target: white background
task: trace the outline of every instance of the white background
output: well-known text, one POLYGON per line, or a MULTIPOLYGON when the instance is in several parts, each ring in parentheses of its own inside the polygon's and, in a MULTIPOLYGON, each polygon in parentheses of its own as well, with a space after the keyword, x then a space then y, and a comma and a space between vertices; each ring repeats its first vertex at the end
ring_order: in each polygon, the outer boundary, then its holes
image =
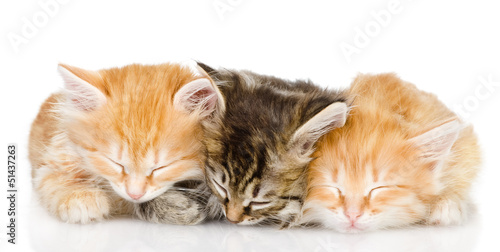
POLYGON ((7 143, 18 143, 18 223, 17 246, 6 243, 7 201, 2 195, 0 202, 0 251, 260 251, 264 249, 280 251, 499 251, 500 205, 497 197, 500 192, 500 161, 498 149, 500 123, 498 115, 500 107, 500 5, 492 1, 445 1, 417 0, 337 1, 251 1, 247 0, 163 1, 112 1, 68 0, 47 11, 40 4, 50 1, 3 1, 0 5, 0 41, 1 135, 0 154, 3 167, 0 171, 0 189, 6 190, 7 143), (321 85, 336 88, 346 87, 358 72, 367 73, 394 72, 424 90, 436 93, 443 102, 456 111, 465 105, 464 119, 474 124, 484 150, 484 163, 480 178, 476 180, 473 195, 479 209, 471 221, 462 226, 439 228, 434 227, 384 231, 353 235, 345 235, 326 230, 279 230, 237 226, 221 223, 211 223, 193 227, 156 225, 130 219, 116 219, 89 225, 72 225, 61 223, 48 215, 32 199, 30 165, 27 159, 27 142, 30 125, 44 99, 63 85, 55 69, 58 61, 93 70, 133 63, 158 63, 182 59, 197 59, 210 65, 249 70, 291 79, 308 78, 321 85), (359 49, 347 58, 341 48, 349 44, 359 49), (378 22, 375 15, 392 11, 390 18, 386 15, 378 22), (36 30, 27 31, 27 22, 34 23, 36 30), (224 12, 215 8, 214 4, 229 8, 224 12), (363 40, 359 32, 370 34, 363 40), (486 87, 488 81, 495 86, 486 87), (11 42, 16 37, 19 44, 11 42))

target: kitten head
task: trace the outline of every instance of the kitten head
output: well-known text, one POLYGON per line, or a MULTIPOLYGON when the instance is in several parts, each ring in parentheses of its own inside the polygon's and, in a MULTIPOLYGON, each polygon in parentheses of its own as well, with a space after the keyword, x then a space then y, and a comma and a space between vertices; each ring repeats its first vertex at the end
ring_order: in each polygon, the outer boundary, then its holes
POLYGON ((456 119, 412 136, 401 128, 408 128, 403 121, 388 119, 381 112, 375 117, 355 111, 344 127, 328 134, 318 146, 317 158, 310 165, 308 193, 304 207, 304 221, 317 222, 341 232, 357 232, 385 228, 406 226, 423 220, 429 211, 429 204, 442 187, 439 181, 441 170, 461 129, 461 125, 456 119))
POLYGON ((59 70, 65 82, 65 100, 59 107, 65 130, 76 150, 80 155, 86 170, 108 182, 117 194, 130 201, 138 203, 149 200, 163 193, 177 181, 196 178, 203 179, 202 167, 204 156, 201 141, 202 135, 200 121, 209 118, 218 105, 219 95, 210 79, 198 76, 186 67, 173 64, 163 64, 154 66, 134 65, 97 71, 89 71, 66 65, 60 65, 59 70))
MULTIPOLYGON (((299 213, 303 200, 306 181, 305 169, 311 160, 314 145, 318 138, 333 128, 340 127, 345 123, 347 110, 346 104, 340 101, 337 95, 315 88, 315 92, 303 92, 279 79, 272 79, 246 72, 234 72, 222 70, 217 72, 211 70, 210 74, 216 81, 225 99, 226 110, 219 118, 206 125, 206 134, 205 141, 207 148, 206 176, 208 184, 223 206, 227 218, 230 222, 240 224, 252 224, 261 223, 286 225, 294 220, 299 213), (279 84, 283 88, 288 85, 288 89, 278 89, 279 84)), ((311 84, 302 84, 311 90, 311 84)))

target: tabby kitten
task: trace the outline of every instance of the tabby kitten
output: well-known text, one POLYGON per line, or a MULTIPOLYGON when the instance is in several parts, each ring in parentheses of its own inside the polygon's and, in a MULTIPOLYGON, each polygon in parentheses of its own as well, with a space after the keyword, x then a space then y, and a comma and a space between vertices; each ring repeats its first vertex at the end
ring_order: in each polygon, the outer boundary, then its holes
POLYGON ((347 107, 343 95, 337 92, 324 90, 306 81, 287 81, 269 76, 259 75, 249 71, 215 70, 203 64, 198 63, 216 83, 222 94, 226 109, 217 117, 203 122, 205 134, 204 142, 207 149, 207 157, 205 169, 207 184, 218 199, 226 217, 230 222, 240 224, 277 224, 285 227, 292 223, 299 213, 305 196, 306 176, 306 168, 311 160, 317 139, 330 130, 344 125, 346 119, 347 107))
MULTIPOLYGON (((218 99, 218 91, 208 78, 201 77, 187 67, 176 64, 149 65, 131 65, 120 68, 91 71, 61 64, 58 69, 64 80, 64 91, 52 95, 44 102, 32 126, 29 145, 29 158, 32 165, 33 184, 40 197, 41 204, 62 220, 71 223, 87 223, 94 220, 100 220, 111 215, 133 213, 133 204, 150 200, 164 193, 177 182, 190 179, 203 180, 204 152, 200 139, 202 135, 200 121, 210 117, 218 106, 224 106, 218 99)), ((183 194, 173 191, 173 195, 186 198, 183 194)))
POLYGON ((305 200, 303 222, 318 223, 341 232, 357 232, 385 228, 406 226, 419 223, 445 225, 462 223, 467 217, 469 210, 468 195, 472 180, 476 177, 480 163, 480 153, 476 137, 471 126, 466 126, 442 103, 433 95, 419 90, 413 85, 401 80, 393 74, 360 75, 353 83, 348 92, 350 96, 355 97, 352 112, 345 126, 328 133, 318 144, 315 160, 310 165, 308 184, 308 194, 305 200))

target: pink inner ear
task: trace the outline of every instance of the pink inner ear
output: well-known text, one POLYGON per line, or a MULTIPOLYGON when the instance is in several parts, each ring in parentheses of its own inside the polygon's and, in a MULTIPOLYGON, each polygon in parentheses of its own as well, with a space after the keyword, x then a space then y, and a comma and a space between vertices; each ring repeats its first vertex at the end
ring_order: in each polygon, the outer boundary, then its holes
POLYGON ((434 128, 418 136, 411 139, 414 144, 421 149, 421 158, 427 159, 440 160, 444 158, 450 152, 453 145, 457 139, 461 129, 461 123, 457 120, 453 120, 442 125, 434 128))
POLYGON ((78 98, 72 98, 70 99, 74 106, 79 110, 87 112, 93 111, 97 106, 97 103, 91 100, 78 98))
POLYGON ((202 110, 210 112, 214 110, 216 103, 217 98, 214 91, 212 89, 205 87, 193 93, 188 99, 189 103, 195 104, 199 104, 200 105, 202 110))
POLYGON ((74 107, 78 110, 88 112, 93 110, 97 108, 101 99, 99 95, 97 90, 91 90, 92 87, 85 87, 82 83, 78 83, 73 81, 66 81, 66 88, 68 91, 68 97, 74 107))
MULTIPOLYGON (((81 111, 88 112, 93 110, 97 108, 100 104, 104 103, 106 99, 102 92, 93 85, 77 76, 66 68, 60 65, 58 69, 65 83, 65 88, 67 92, 67 97, 72 106, 77 109, 81 111)), ((80 72, 80 74, 86 74, 80 72)))
POLYGON ((203 79, 198 79, 191 82, 182 87, 177 93, 174 98, 174 103, 177 108, 186 111, 190 113, 196 111, 198 111, 202 117, 209 116, 216 108, 218 100, 218 96, 216 91, 209 80, 205 78, 201 78, 203 79))
MULTIPOLYGON (((87 112, 91 111, 96 107, 98 106, 97 102, 93 100, 93 98, 91 94, 80 89, 80 91, 77 83, 67 82, 66 87, 67 90, 71 92, 72 93, 68 94, 69 99, 75 108, 79 110, 87 112)), ((95 96, 94 99, 96 99, 95 96)))

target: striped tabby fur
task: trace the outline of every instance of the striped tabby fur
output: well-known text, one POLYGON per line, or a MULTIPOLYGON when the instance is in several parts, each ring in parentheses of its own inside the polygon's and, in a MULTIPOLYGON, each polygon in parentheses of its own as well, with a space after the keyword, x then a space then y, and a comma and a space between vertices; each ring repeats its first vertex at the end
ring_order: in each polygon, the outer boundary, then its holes
POLYGON ((314 144, 319 137, 334 128, 344 126, 347 110, 344 96, 340 93, 319 88, 308 81, 289 81, 269 76, 260 75, 247 71, 236 71, 223 69, 215 70, 199 62, 199 64, 215 82, 222 93, 225 104, 225 111, 211 121, 207 120, 204 124, 205 138, 204 142, 207 148, 206 173, 207 183, 219 200, 227 219, 232 223, 243 224, 275 224, 286 226, 293 222, 299 213, 305 196, 306 178, 304 174, 314 148, 314 144))

